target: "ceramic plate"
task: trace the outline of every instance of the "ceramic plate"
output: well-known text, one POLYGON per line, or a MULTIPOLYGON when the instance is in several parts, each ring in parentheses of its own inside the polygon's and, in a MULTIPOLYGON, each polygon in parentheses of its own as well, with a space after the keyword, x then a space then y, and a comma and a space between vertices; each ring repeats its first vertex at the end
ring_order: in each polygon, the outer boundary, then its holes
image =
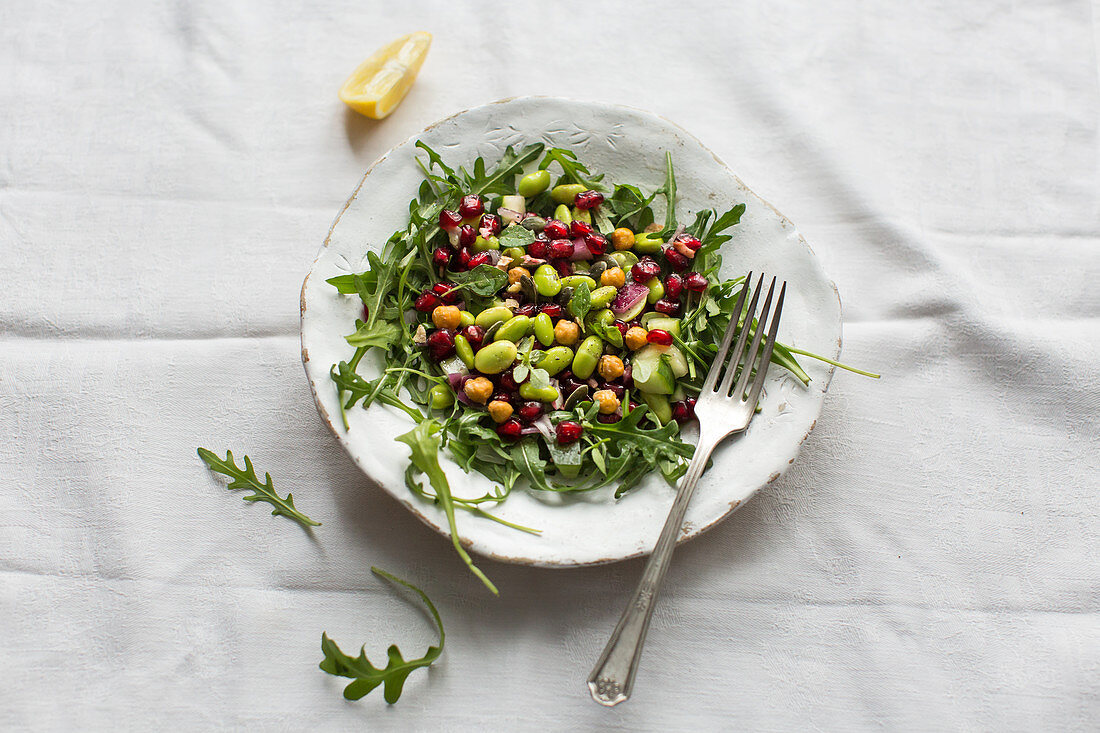
MULTIPOLYGON (((663 185, 665 150, 672 152, 677 178, 679 220, 689 222, 700 208, 716 208, 720 213, 741 201, 748 209, 723 250, 723 278, 751 271, 775 274, 789 282, 779 340, 834 358, 839 356, 841 333, 840 303, 836 290, 791 222, 748 189, 717 157, 680 127, 653 114, 619 106, 554 98, 527 97, 497 102, 462 112, 435 124, 390 151, 370 168, 336 219, 301 291, 302 360, 321 416, 362 470, 429 526, 448 536, 447 522, 441 509, 414 497, 403 484, 408 449, 393 439, 413 427, 407 415, 380 405, 348 411, 350 430, 344 430, 330 368, 354 353, 344 339, 362 308, 358 298, 340 295, 325 279, 366 268, 366 249, 379 247, 394 231, 407 226, 408 203, 416 194, 423 175, 414 161, 414 141, 420 139, 438 151, 451 166, 468 165, 479 155, 494 164, 507 146, 536 142, 572 149, 592 169, 650 191, 663 185)), ((472 551, 501 561, 547 566, 598 565, 649 553, 671 505, 675 491, 656 475, 616 502, 611 489, 571 498, 518 489, 494 512, 511 521, 543 530, 537 537, 459 511, 457 528, 472 551)), ((770 370, 760 411, 745 434, 724 443, 715 451, 713 467, 704 474, 687 514, 682 540, 690 539, 716 524, 789 467, 820 413, 833 369, 815 360, 802 358, 800 362, 813 379, 807 388, 779 367, 770 370)), ((486 478, 443 461, 455 496, 479 496, 490 486, 486 478)), ((358 371, 369 379, 377 375, 380 361, 363 360, 358 371)))

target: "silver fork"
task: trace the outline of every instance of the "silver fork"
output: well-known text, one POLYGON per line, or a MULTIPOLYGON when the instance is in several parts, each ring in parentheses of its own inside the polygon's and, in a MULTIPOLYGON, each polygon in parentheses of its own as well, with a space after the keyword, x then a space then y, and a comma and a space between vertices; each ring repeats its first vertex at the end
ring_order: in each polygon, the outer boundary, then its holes
MULTIPOLYGON (((628 699, 632 691, 649 623, 682 526, 687 507, 714 448, 727 436, 746 430, 755 411, 774 346, 785 294, 786 281, 782 284, 763 349, 759 346, 771 306, 776 280, 773 276, 750 347, 746 353, 745 346, 764 281, 762 274, 752 296, 735 348, 730 352, 730 345, 738 328, 738 318, 731 319, 700 393, 695 408, 700 430, 698 445, 680 486, 657 543, 645 566, 640 582, 587 682, 593 699, 602 705, 613 706, 628 699), (757 354, 759 358, 751 388, 746 394, 757 354), (733 382, 739 362, 745 361, 735 386, 733 382)), ((752 273, 748 273, 734 312, 740 314, 751 285, 752 273)))

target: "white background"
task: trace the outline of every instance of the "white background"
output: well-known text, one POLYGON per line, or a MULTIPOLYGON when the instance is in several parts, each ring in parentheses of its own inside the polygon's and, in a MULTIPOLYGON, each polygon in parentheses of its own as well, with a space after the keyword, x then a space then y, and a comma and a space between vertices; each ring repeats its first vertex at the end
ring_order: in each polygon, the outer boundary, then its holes
POLYGON ((12 2, 0 4, 0 721, 3 729, 146 729, 1095 730, 1100 714, 1100 287, 1100 99, 1095 2, 769 3, 317 3, 297 12, 256 3, 12 2), (839 287, 845 308, 844 360, 884 373, 880 382, 838 372, 817 427, 790 472, 714 531, 679 551, 649 642, 633 700, 611 711, 592 704, 582 684, 641 568, 640 562, 567 572, 480 563, 503 591, 495 600, 463 569, 450 547, 359 474, 316 415, 298 358, 298 287, 331 221, 370 162, 438 117, 497 98, 534 92, 647 107, 685 126, 798 225, 839 287), (417 581, 438 603, 449 637, 437 667, 413 675, 399 704, 387 708, 378 691, 356 704, 341 699, 342 682, 317 670, 321 631, 380 660, 390 641, 416 656, 433 637, 425 617, 369 574, 372 563, 417 581), (356 64, 392 37, 423 28, 436 39, 416 86, 391 118, 375 123, 346 111, 335 92, 356 64), (223 489, 195 457, 195 446, 246 453, 322 525, 312 535, 223 489))

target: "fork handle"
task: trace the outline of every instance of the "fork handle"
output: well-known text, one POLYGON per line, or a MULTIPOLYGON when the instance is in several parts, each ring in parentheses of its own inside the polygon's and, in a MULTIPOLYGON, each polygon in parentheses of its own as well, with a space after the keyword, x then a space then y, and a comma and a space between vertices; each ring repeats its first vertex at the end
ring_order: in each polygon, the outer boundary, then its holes
POLYGON ((631 694, 647 632, 661 587, 675 548, 677 537, 680 533, 686 511, 699 479, 718 440, 709 440, 701 434, 694 456, 681 483, 659 538, 645 566, 642 576, 636 589, 587 681, 593 699, 602 705, 612 706, 626 700, 631 694))

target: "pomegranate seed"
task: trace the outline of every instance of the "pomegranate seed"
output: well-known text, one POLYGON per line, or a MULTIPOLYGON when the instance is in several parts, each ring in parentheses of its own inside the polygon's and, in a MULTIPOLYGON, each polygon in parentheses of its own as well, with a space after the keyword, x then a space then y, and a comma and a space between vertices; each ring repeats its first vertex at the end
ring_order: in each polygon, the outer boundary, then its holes
POLYGON ((673 344, 673 336, 669 331, 662 329, 653 329, 648 331, 647 338, 648 343, 653 344, 668 346, 673 344))
POLYGON ((440 266, 444 266, 449 262, 451 254, 447 248, 439 247, 433 251, 433 264, 440 266))
POLYGON ((514 395, 509 394, 504 392, 496 392, 492 397, 490 401, 500 401, 505 402, 511 404, 514 400, 514 395))
POLYGON ((621 320, 617 319, 613 321, 613 325, 619 330, 621 334, 625 337, 626 333, 630 327, 628 323, 621 320))
POLYGON ((660 266, 656 261, 649 257, 644 257, 631 267, 631 276, 635 282, 643 284, 660 274, 661 270, 660 266))
POLYGON ((457 230, 462 225, 462 216, 455 211, 444 209, 439 213, 439 224, 440 228, 449 233, 457 230))
POLYGON ((456 271, 464 271, 469 268, 467 267, 471 257, 470 250, 464 247, 453 254, 451 261, 451 268, 456 271))
POLYGON ((450 291, 452 286, 446 282, 441 282, 433 285, 431 289, 433 292, 440 296, 446 295, 450 291))
POLYGON ((516 440, 521 436, 522 430, 522 426, 519 420, 515 418, 510 418, 497 426, 497 431, 498 435, 506 440, 516 440))
POLYGON ((575 442, 580 439, 584 429, 580 423, 573 421, 562 421, 557 424, 556 429, 556 436, 558 445, 567 445, 575 442))
POLYGON ((593 228, 588 224, 579 220, 573 220, 570 225, 570 232, 573 237, 583 236, 594 232, 593 228))
POLYGON ((667 298, 663 298, 654 303, 654 309, 659 312, 666 315, 672 316, 676 315, 680 312, 681 306, 680 302, 678 301, 667 298))
POLYGON ((527 401, 519 408, 518 413, 520 419, 526 422, 530 422, 538 418, 543 413, 543 409, 541 403, 534 401, 527 401))
POLYGON ((435 294, 438 295, 442 302, 446 304, 453 304, 458 302, 462 296, 462 291, 455 290, 454 285, 450 283, 442 282, 434 285, 432 289, 435 294))
POLYGON ((368 320, 369 320, 369 315, 370 311, 368 306, 364 304, 363 309, 363 318, 364 322, 368 320))
POLYGON ((510 369, 500 375, 499 382, 500 388, 508 392, 514 393, 518 388, 518 384, 513 377, 510 369))
POLYGON ((426 343, 431 357, 434 361, 441 361, 455 353, 454 340, 452 335, 448 330, 442 329, 434 330, 428 338, 426 343))
POLYGON ((485 331, 482 327, 475 325, 471 325, 464 328, 462 332, 470 344, 475 348, 479 347, 484 342, 485 331))
POLYGON ((565 277, 574 274, 572 263, 568 260, 564 259, 556 260, 554 264, 560 276, 565 277))
POLYGON ((570 369, 565 369, 557 374, 559 380, 564 379, 573 379, 574 375, 570 369))
POLYGON ((552 318, 560 317, 564 312, 561 305, 551 303, 541 306, 540 312, 547 315, 552 318))
POLYGON ((602 235, 597 233, 593 233, 584 236, 584 243, 593 255, 600 255, 605 252, 607 245, 607 239, 602 235))
POLYGON ((630 412, 632 412, 638 408, 639 404, 633 400, 629 400, 629 408, 630 412))
POLYGON ((531 257, 539 259, 545 259, 549 256, 550 247, 547 242, 536 240, 529 245, 526 251, 531 257))
POLYGON ((467 224, 460 227, 458 240, 461 247, 471 247, 475 242, 478 235, 473 226, 467 224))
POLYGON ((600 390, 608 390, 613 392, 617 398, 621 400, 625 393, 625 389, 623 385, 611 382, 606 382, 600 385, 600 390))
POLYGON ((559 220, 553 219, 548 219, 542 233, 546 235, 550 239, 564 239, 570 236, 569 227, 559 220))
POLYGON ((414 304, 414 308, 420 312, 427 313, 431 312, 442 303, 438 295, 430 291, 426 291, 417 298, 414 304))
POLYGON ((682 272, 687 269, 689 263, 689 259, 674 248, 675 247, 667 246, 663 249, 663 253, 671 268, 677 272, 682 272))
POLYGON ((491 264, 491 256, 489 251, 485 251, 476 254, 471 257, 469 261, 468 268, 473 269, 481 265, 487 265, 491 264))
POLYGON ((515 309, 515 315, 520 315, 530 317, 536 314, 538 307, 535 303, 524 303, 515 309))
POLYGON ((574 201, 575 206, 579 209, 584 210, 595 208, 604 202, 604 196, 599 192, 588 190, 577 194, 574 201))
POLYGON ((672 418, 677 422, 682 424, 695 419, 695 410, 696 398, 686 398, 685 400, 672 403, 672 418))
POLYGON ((479 225, 480 230, 488 232, 489 236, 495 236, 499 234, 502 229, 502 223, 500 218, 493 214, 486 214, 481 217, 479 225))
POLYGON ((684 286, 684 278, 676 273, 671 273, 666 279, 664 284, 665 294, 668 298, 676 299, 680 297, 684 286))
POLYGON ((690 235, 681 235, 676 241, 686 246, 693 251, 697 251, 701 248, 702 244, 700 240, 690 235))
POLYGON ((572 378, 561 378, 559 373, 558 379, 562 397, 568 399, 576 389, 582 386, 587 386, 585 382, 578 381, 572 378))
POLYGON ((480 197, 474 194, 470 194, 463 197, 460 203, 458 212, 464 219, 479 216, 483 213, 484 207, 480 197))
POLYGON ((551 241, 549 248, 549 255, 551 259, 563 259, 571 257, 575 251, 575 245, 571 240, 565 239, 551 241))
POLYGON ((634 386, 632 375, 632 365, 628 363, 624 367, 624 372, 620 379, 625 387, 630 388, 634 386))
POLYGON ((610 414, 597 414, 597 420, 602 423, 609 424, 616 423, 621 420, 622 416, 618 412, 610 414))
MULTIPOLYGON (((705 291, 708 285, 706 277, 697 272, 690 272, 684 278, 684 285, 689 291, 699 293, 705 291)), ((666 294, 669 292, 666 287, 666 294)))

